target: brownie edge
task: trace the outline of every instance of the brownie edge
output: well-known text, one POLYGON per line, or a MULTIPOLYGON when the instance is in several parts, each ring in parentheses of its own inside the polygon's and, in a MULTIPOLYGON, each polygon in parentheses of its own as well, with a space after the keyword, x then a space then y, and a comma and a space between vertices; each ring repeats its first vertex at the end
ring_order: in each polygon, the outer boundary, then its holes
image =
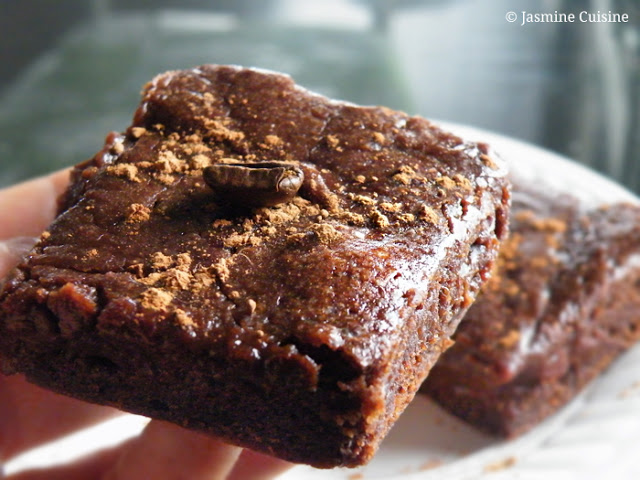
POLYGON ((35 384, 78 398, 169 421, 278 457, 323 468, 366 464, 419 387, 492 269, 500 241, 506 234, 510 194, 505 165, 486 145, 467 142, 423 119, 381 107, 365 107, 334 101, 304 90, 285 75, 237 67, 208 65, 162 74, 146 85, 132 124, 123 134, 110 134, 96 156, 74 168, 71 185, 60 202, 60 213, 26 259, 7 278, 0 293, 0 366, 5 373, 23 372, 35 384))

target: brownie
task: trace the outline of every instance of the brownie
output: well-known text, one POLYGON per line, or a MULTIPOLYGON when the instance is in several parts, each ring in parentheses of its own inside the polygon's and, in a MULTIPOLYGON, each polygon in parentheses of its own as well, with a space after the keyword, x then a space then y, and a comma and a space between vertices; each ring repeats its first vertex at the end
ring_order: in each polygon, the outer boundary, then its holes
POLYGON ((485 286, 455 333, 455 344, 438 361, 422 388, 446 409, 484 431, 500 436, 512 437, 527 431, 568 402, 618 356, 640 338, 640 206, 627 204, 588 208, 574 196, 550 192, 546 186, 514 181, 509 239, 503 243, 497 264, 497 272, 485 286))
POLYGON ((23 372, 31 382, 78 398, 169 421, 265 453, 318 467, 355 466, 368 461, 389 429, 414 395, 493 267, 500 240, 505 236, 511 192, 504 165, 484 144, 468 143, 422 119, 380 107, 362 107, 326 99, 296 86, 287 75, 229 66, 203 66, 191 70, 167 72, 146 85, 132 124, 123 134, 110 134, 98 155, 74 169, 70 186, 60 203, 60 213, 27 258, 8 277, 0 294, 0 358, 4 373, 23 372))

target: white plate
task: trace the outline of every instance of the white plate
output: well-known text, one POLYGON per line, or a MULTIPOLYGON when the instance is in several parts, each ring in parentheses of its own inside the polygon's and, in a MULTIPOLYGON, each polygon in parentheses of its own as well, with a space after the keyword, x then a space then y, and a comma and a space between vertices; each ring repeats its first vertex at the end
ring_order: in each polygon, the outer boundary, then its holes
MULTIPOLYGON (((423 395, 418 395, 396 424, 371 463, 359 469, 318 470, 304 466, 298 466, 281 476, 281 480, 365 480, 374 479, 397 480, 530 479, 561 480, 576 479, 583 480, 607 478, 618 479, 640 478, 640 459, 637 455, 637 446, 640 441, 640 344, 624 355, 583 393, 562 410, 527 434, 513 441, 498 441, 482 434, 446 413, 423 395)), ((569 191, 591 205, 625 201, 640 203, 638 198, 618 185, 588 169, 550 152, 498 135, 467 127, 445 124, 448 128, 469 139, 489 142, 520 176, 543 182, 554 189, 569 191)), ((85 451, 87 445, 109 444, 140 431, 146 420, 133 416, 125 416, 23 455, 6 465, 7 473, 28 467, 45 465, 65 460, 85 451)))

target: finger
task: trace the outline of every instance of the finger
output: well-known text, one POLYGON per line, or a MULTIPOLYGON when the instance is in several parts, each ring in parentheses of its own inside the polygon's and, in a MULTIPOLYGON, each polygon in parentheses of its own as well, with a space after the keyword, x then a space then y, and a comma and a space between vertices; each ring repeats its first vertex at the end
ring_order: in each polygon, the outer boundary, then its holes
POLYGON ((82 458, 76 461, 71 464, 37 469, 28 470, 6 477, 6 480, 92 480, 102 478, 122 454, 132 441, 132 439, 122 444, 112 448, 102 450, 82 458))
POLYGON ((238 460, 234 466, 227 480, 268 480, 272 479, 296 465, 274 457, 265 455, 249 450, 243 450, 238 460))
POLYGON ((17 237, 3 241, 0 241, 0 278, 4 277, 8 272, 12 268, 19 263, 20 259, 31 249, 37 240, 35 237, 17 237))
POLYGON ((49 224, 56 214, 58 197, 62 194, 68 183, 70 170, 66 169, 47 176, 38 178, 10 187, 0 190, 0 240, 23 236, 39 236, 49 224))
POLYGON ((29 449, 120 413, 118 410, 94 405, 66 397, 43 389, 29 383, 20 375, 9 377, 0 375, 0 460, 7 460, 29 449))
POLYGON ((208 480, 225 479, 240 455, 241 449, 206 435, 190 431, 178 426, 165 422, 153 420, 147 426, 140 436, 131 443, 112 469, 104 476, 104 480, 138 480, 144 478, 170 480, 208 480))

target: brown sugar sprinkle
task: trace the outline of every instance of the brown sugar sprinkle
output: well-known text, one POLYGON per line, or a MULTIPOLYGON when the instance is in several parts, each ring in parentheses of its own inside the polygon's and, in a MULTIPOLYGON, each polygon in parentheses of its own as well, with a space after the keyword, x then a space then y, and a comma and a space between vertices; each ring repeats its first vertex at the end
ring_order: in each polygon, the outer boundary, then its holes
POLYGON ((144 274, 144 265, 141 263, 137 263, 131 265, 126 268, 127 271, 132 273, 134 275, 139 278, 142 278, 144 274))
POLYGON ((506 458, 487 465, 484 467, 485 472, 495 472, 503 470, 512 467, 516 464, 517 460, 515 457, 511 456, 506 458))
POLYGON ((215 283, 215 279, 209 271, 196 271, 193 275, 193 282, 191 286, 191 290, 196 293, 200 290, 211 287, 215 283))
POLYGON ((326 223, 316 224, 311 227, 312 232, 314 233, 322 244, 330 244, 335 241, 342 237, 341 232, 337 230, 334 226, 326 223))
POLYGON ((494 290, 498 290, 502 287, 506 296, 509 297, 514 298, 518 296, 523 293, 518 283, 512 280, 506 280, 501 284, 497 277, 495 282, 492 282, 492 286, 494 290))
POLYGON ((175 182, 176 178, 173 175, 165 173, 160 173, 156 175, 155 174, 154 178, 164 185, 171 185, 175 182))
POLYGON ((499 345, 505 348, 510 348, 516 345, 520 340, 521 336, 519 330, 512 329, 505 335, 498 340, 499 345))
POLYGON ((331 148, 332 148, 336 149, 339 145, 340 144, 339 140, 336 136, 332 135, 328 135, 326 138, 327 145, 331 148))
POLYGON ((174 259, 170 256, 166 255, 161 252, 155 252, 151 257, 152 264, 152 268, 160 270, 160 269, 164 269, 169 268, 175 265, 174 259))
POLYGON ((211 165, 211 159, 208 157, 200 153, 192 157, 189 161, 189 166, 193 169, 200 170, 205 168, 211 165))
POLYGON ((183 327, 188 328, 195 327, 196 323, 193 320, 188 314, 188 313, 181 309, 175 309, 174 313, 176 321, 183 327))
POLYGON ((243 234, 233 233, 225 238, 223 242, 225 247, 232 248, 249 245, 254 246, 260 245, 264 241, 261 237, 247 233, 243 234))
POLYGON ((440 459, 432 459, 422 464, 419 468, 420 471, 425 471, 433 469, 442 466, 444 462, 440 459))
POLYGON ((134 138, 139 138, 144 135, 147 131, 146 128, 142 127, 134 127, 132 128, 131 129, 131 133, 134 138))
POLYGON ((263 144, 259 145, 264 148, 275 147, 277 147, 283 145, 283 141, 280 137, 276 135, 270 134, 271 135, 266 135, 263 144))
POLYGON ((45 240, 49 238, 50 238, 51 234, 49 231, 44 231, 41 235, 40 239, 45 240))
POLYGON ((365 205, 371 206, 376 204, 376 201, 372 198, 368 196, 359 194, 355 194, 349 193, 349 198, 358 203, 365 205))
POLYGON ((460 174, 455 174, 452 178, 453 180, 456 184, 457 185, 463 189, 468 191, 473 189, 473 187, 471 181, 462 175, 460 174))
POLYGON ((397 212, 401 211, 402 207, 402 204, 400 203, 383 202, 378 205, 382 210, 389 212, 397 212))
POLYGON ((188 268, 192 263, 193 262, 190 254, 186 252, 185 253, 181 253, 176 256, 175 261, 176 265, 179 267, 183 267, 188 268))
POLYGON ((409 185, 413 179, 418 178, 418 177, 414 169, 406 165, 402 165, 398 170, 392 177, 394 180, 399 182, 405 185, 409 185))
POLYGON ((481 154, 479 157, 482 162, 487 166, 492 169, 495 170, 499 167, 498 166, 494 160, 489 156, 485 154, 481 154))
POLYGON ((140 279, 140 282, 146 285, 157 287, 162 287, 170 291, 188 290, 191 282, 191 275, 187 272, 181 270, 177 268, 173 268, 166 271, 152 273, 144 278, 140 279))
POLYGON ((165 290, 153 287, 148 289, 141 294, 141 304, 143 308, 154 310, 166 310, 173 300, 173 296, 165 290))
POLYGON ((152 165, 161 172, 169 174, 172 173, 180 173, 185 171, 187 166, 183 160, 178 159, 174 152, 165 150, 159 153, 158 160, 152 165))
POLYGON ((142 204, 134 203, 128 207, 126 219, 126 223, 139 223, 144 222, 149 220, 151 212, 149 208, 142 204))
POLYGON ((366 182, 366 177, 363 175, 357 175, 354 180, 358 183, 362 183, 361 184, 366 182))
POLYGON ((383 133, 377 132, 372 133, 374 141, 382 145, 386 143, 386 138, 383 133))
POLYGON ((447 176, 441 176, 443 177, 436 178, 435 181, 437 184, 447 190, 451 190, 455 188, 457 184, 456 183, 453 179, 447 176))
POLYGON ((257 219, 258 221, 264 218, 269 224, 277 225, 297 219, 301 213, 301 208, 293 202, 285 204, 276 207, 266 208, 261 208, 257 210, 257 219))
POLYGON ((377 210, 373 210, 370 216, 370 219, 375 226, 382 229, 387 228, 390 224, 389 218, 377 210))
POLYGON ((528 210, 521 210, 517 212, 514 212, 513 219, 517 221, 523 222, 530 223, 536 220, 536 216, 534 211, 530 210, 526 209, 528 210))
POLYGON ((235 143, 243 141, 245 137, 244 132, 231 130, 225 125, 225 121, 213 119, 202 116, 197 116, 195 119, 201 121, 206 130, 205 135, 221 142, 228 141, 235 143))
POLYGON ((128 180, 135 182, 139 182, 141 181, 138 176, 138 169, 135 165, 123 163, 121 164, 107 166, 106 170, 107 172, 118 177, 126 178, 128 180))
POLYGON ((350 225, 361 226, 365 224, 365 218, 363 215, 356 213, 346 211, 342 211, 335 215, 340 220, 344 221, 350 225))
POLYGON ((534 222, 533 225, 538 230, 547 232, 552 233, 562 233, 566 232, 567 228, 567 223, 559 219, 549 218, 547 219, 541 219, 534 222))
POLYGON ((194 278, 190 271, 190 267, 192 263, 191 257, 188 253, 184 253, 174 256, 169 256, 165 255, 161 252, 156 252, 151 257, 151 267, 156 271, 139 280, 143 284, 155 287, 162 287, 170 291, 186 290, 190 288, 194 278))
POLYGON ((255 311, 257 307, 257 305, 256 301, 252 299, 248 299, 247 302, 251 314, 253 314, 255 311))
POLYGON ((530 265, 534 268, 540 270, 549 267, 552 261, 552 259, 548 257, 540 256, 536 256, 538 257, 533 257, 530 262, 530 265))
POLYGON ((211 225, 215 228, 227 227, 233 225, 233 224, 234 223, 227 219, 216 219, 211 225))
POLYGON ((211 267, 212 272, 219 278, 221 282, 226 283, 228 280, 231 272, 230 271, 227 259, 221 258, 218 262, 211 267))
POLYGON ((398 215, 398 219, 406 223, 411 223, 415 221, 415 215, 410 213, 406 213, 398 215))
POLYGON ((119 155, 123 153, 124 151, 124 146, 122 142, 120 141, 116 141, 111 147, 111 152, 117 155, 119 155))
POLYGON ((434 209, 426 205, 422 205, 418 213, 418 218, 428 222, 434 224, 438 223, 440 217, 439 216, 434 209))

